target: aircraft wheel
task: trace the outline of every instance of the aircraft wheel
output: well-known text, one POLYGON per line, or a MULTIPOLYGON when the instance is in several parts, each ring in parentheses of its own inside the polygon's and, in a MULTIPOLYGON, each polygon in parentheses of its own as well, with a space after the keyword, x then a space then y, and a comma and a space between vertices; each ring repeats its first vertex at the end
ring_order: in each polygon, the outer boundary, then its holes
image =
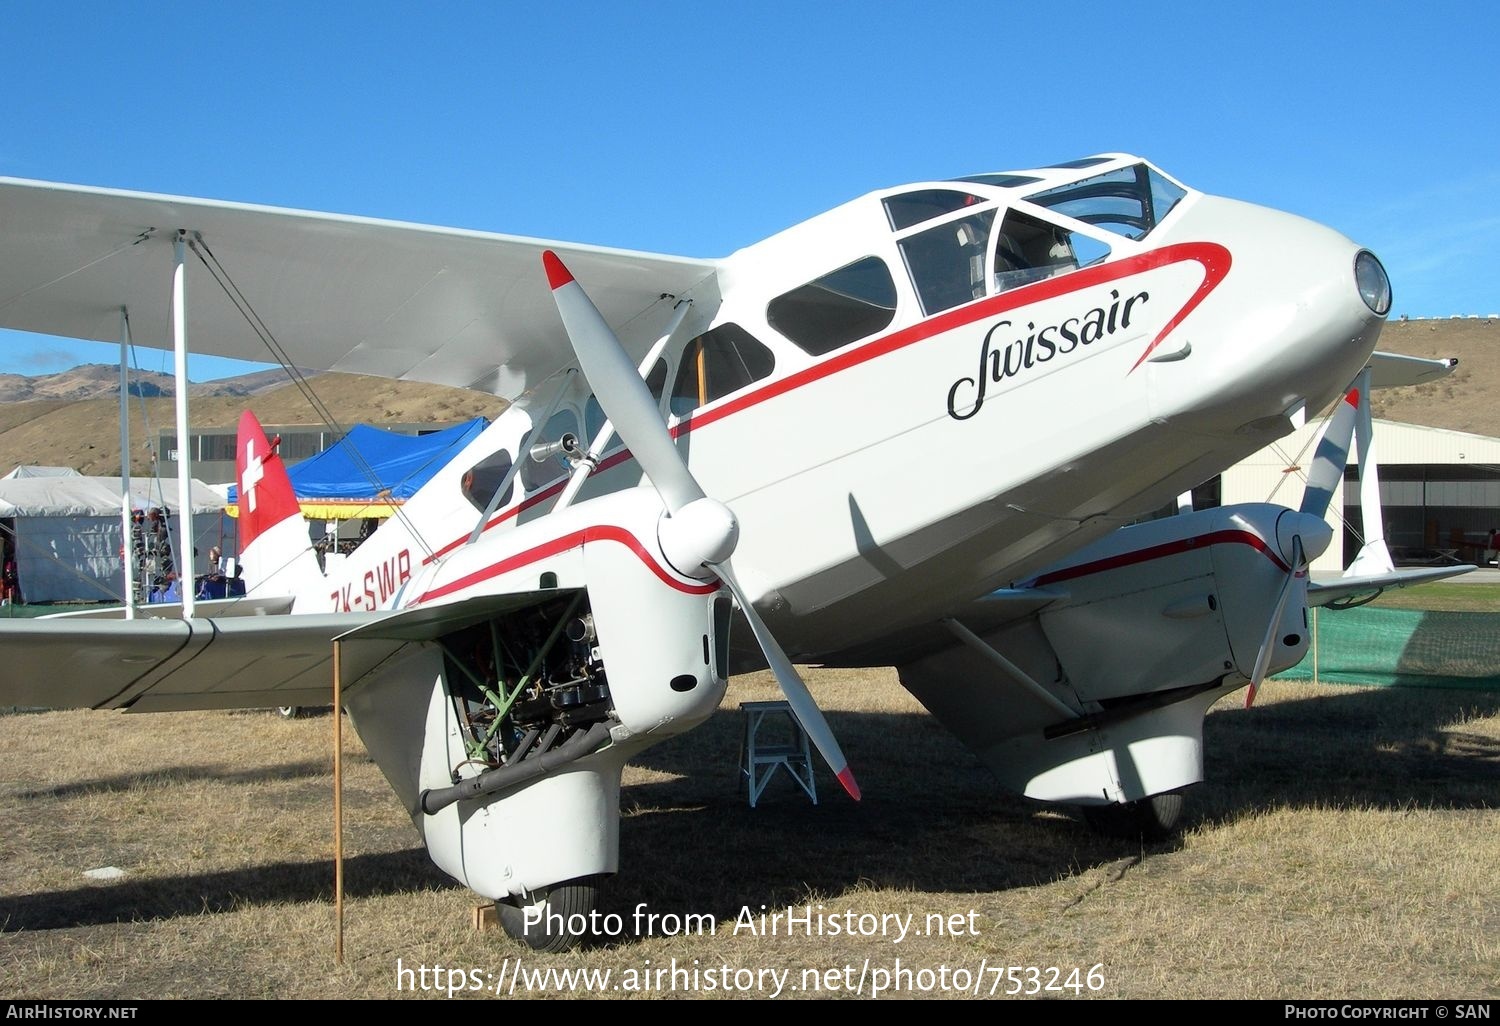
POLYGON ((1180 820, 1184 805, 1184 795, 1179 790, 1160 794, 1133 802, 1103 806, 1082 806, 1082 812, 1085 820, 1092 829, 1105 836, 1126 839, 1163 840, 1173 833, 1180 820))
POLYGON ((530 902, 514 897, 496 902, 499 921, 507 935, 535 951, 553 953, 573 949, 588 933, 588 925, 597 904, 598 876, 589 876, 556 884, 532 893, 530 902), (528 910, 532 921, 528 927, 528 910))
POLYGON ((303 711, 302 707, 294 706, 279 706, 276 710, 279 715, 284 719, 295 719, 300 717, 303 711))

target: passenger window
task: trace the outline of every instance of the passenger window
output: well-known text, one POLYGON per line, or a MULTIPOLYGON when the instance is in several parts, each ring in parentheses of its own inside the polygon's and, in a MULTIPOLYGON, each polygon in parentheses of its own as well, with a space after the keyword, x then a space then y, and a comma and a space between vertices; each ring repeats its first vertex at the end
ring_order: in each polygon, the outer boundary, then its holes
POLYGON ((926 315, 931 315, 984 296, 987 290, 986 254, 995 211, 989 210, 973 216, 946 223, 904 239, 900 244, 910 274, 926 315))
MULTIPOLYGON (((529 452, 521 454, 522 465, 520 473, 524 489, 528 493, 535 491, 570 471, 571 467, 566 458, 560 452, 540 462, 536 461, 529 452)), ((559 441, 565 434, 578 435, 577 419, 572 411, 564 409, 554 414, 542 432, 532 434, 527 443, 528 449, 559 441)))
MULTIPOLYGON (((509 474, 512 466, 512 455, 506 450, 502 449, 481 461, 462 475, 461 488, 465 497, 475 509, 482 512, 489 507, 496 490, 509 474)), ((508 504, 514 491, 513 479, 506 487, 505 492, 494 506, 497 510, 508 504)))
MULTIPOLYGON (((587 437, 580 440, 581 445, 590 446, 607 419, 602 408, 595 397, 591 395, 588 399, 585 408, 585 429, 587 437)), ((612 435, 605 447, 604 454, 621 447, 623 443, 616 430, 612 435)))
POLYGON ((811 355, 822 355, 884 329, 894 320, 897 298, 894 282, 884 261, 876 257, 868 257, 832 272, 772 300, 767 306, 767 319, 770 325, 811 355))
POLYGON ((682 355, 670 400, 670 413, 680 416, 769 375, 774 368, 774 356, 769 349, 736 324, 728 323, 711 330, 689 342, 682 355))
POLYGON ((660 358, 653 367, 646 380, 648 389, 656 400, 659 407, 665 387, 668 368, 665 358, 660 358))

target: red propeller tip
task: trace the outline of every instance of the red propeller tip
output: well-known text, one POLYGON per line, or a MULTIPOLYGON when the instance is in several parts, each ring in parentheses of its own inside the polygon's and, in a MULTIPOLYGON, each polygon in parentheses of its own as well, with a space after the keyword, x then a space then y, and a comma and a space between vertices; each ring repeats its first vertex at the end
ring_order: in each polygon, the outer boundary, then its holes
POLYGON ((574 281, 573 275, 554 252, 548 250, 543 253, 542 257, 550 288, 555 290, 574 281))
POLYGON ((845 769, 837 774, 837 778, 846 791, 854 801, 861 801, 861 791, 852 773, 852 769, 846 766, 845 769))

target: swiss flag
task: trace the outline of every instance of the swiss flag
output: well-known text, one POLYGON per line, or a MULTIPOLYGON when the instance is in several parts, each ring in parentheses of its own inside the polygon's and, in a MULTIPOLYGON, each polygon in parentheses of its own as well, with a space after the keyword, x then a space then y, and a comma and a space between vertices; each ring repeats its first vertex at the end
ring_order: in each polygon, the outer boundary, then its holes
POLYGON ((268 440, 260 423, 253 413, 246 409, 240 418, 237 436, 237 475, 240 547, 243 552, 260 534, 290 517, 300 515, 300 507, 283 463, 268 440))

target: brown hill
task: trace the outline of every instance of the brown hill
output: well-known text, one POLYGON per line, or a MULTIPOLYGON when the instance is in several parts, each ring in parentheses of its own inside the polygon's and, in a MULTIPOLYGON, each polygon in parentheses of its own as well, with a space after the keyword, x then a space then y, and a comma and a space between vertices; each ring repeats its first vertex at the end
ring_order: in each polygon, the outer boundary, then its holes
POLYGON ((1500 437, 1500 319, 1451 319, 1392 321, 1383 330, 1379 344, 1380 350, 1430 358, 1457 357, 1460 364, 1450 376, 1436 383, 1405 388, 1379 390, 1373 393, 1371 405, 1375 417, 1409 423, 1500 437))
MULTIPOLYGON (((119 395, 118 365, 86 364, 58 373, 34 376, 0 374, 0 403, 48 400, 78 401, 119 395)), ((189 384, 189 396, 247 396, 287 384, 287 376, 279 368, 210 382, 189 384)), ((169 397, 175 394, 175 380, 170 373, 131 370, 129 392, 144 397, 169 397)))
MULTIPOLYGON (((117 371, 105 365, 94 365, 44 379, 0 374, 0 397, 6 384, 19 378, 26 401, 0 401, 0 474, 17 464, 68 465, 86 474, 118 474, 117 371), (70 402, 68 397, 91 388, 107 397, 70 402)), ((1377 391, 1373 400, 1374 414, 1381 418, 1500 437, 1500 319, 1437 319, 1390 322, 1379 341, 1382 350, 1428 357, 1458 357, 1460 365, 1450 377, 1434 385, 1377 391)), ((501 399, 460 389, 343 374, 324 374, 310 378, 311 386, 341 424, 444 423, 497 414, 507 405, 501 399)), ((231 427, 246 406, 269 425, 319 424, 306 398, 293 386, 266 387, 281 371, 194 386, 191 415, 194 427, 231 427), (219 395, 198 395, 199 389, 221 391, 219 395)), ((132 473, 148 473, 150 453, 143 444, 172 423, 174 415, 170 398, 146 398, 131 401, 132 473)), ((148 383, 171 391, 170 377, 148 383)))
MULTIPOLYGON (((117 398, 113 397, 74 402, 52 400, 0 403, 0 474, 19 464, 70 466, 85 474, 116 475, 120 471, 117 398)), ((309 380, 312 388, 344 428, 355 424, 450 423, 478 416, 494 417, 505 407, 505 400, 462 389, 345 374, 323 374, 309 380)), ((321 424, 298 388, 289 384, 250 396, 232 394, 192 398, 189 405, 193 427, 234 427, 243 409, 250 408, 266 425, 321 424)), ((172 427, 175 414, 171 398, 131 399, 132 475, 151 472, 149 443, 155 444, 159 430, 172 427)))

